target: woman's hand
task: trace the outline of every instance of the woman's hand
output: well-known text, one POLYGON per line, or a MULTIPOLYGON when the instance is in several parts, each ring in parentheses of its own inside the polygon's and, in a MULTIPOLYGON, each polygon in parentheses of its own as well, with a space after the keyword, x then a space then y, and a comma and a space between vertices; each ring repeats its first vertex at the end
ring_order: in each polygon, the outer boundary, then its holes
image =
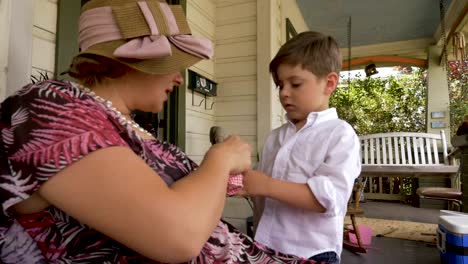
POLYGON ((253 170, 249 170, 244 173, 243 180, 243 190, 240 195, 249 196, 265 196, 268 194, 269 184, 272 179, 272 178, 263 173, 259 171, 253 170))
POLYGON ((230 174, 236 174, 241 173, 251 168, 251 147, 248 143, 243 140, 238 136, 231 136, 222 143, 216 144, 212 147, 210 149, 205 156, 205 161, 210 160, 226 163, 226 164, 229 169, 230 174))

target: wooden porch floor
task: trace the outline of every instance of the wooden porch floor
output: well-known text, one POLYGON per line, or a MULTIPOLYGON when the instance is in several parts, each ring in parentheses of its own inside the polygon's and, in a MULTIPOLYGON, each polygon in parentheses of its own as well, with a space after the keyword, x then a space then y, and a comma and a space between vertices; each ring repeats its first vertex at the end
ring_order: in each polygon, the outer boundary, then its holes
POLYGON ((396 202, 382 202, 369 201, 362 203, 360 203, 360 207, 364 209, 365 213, 365 217, 372 218, 393 220, 408 221, 437 224, 440 212, 438 209, 422 208, 417 208, 410 205, 405 204, 396 202))
MULTIPOLYGON (((369 263, 390 264, 396 263, 401 264, 426 263, 424 264, 440 263, 439 254, 435 244, 401 239, 382 237, 373 237, 371 248, 367 254, 355 254, 343 248, 342 259, 341 263, 350 264, 365 264, 369 263)), ((402 203, 380 202, 367 201, 361 205, 365 212, 365 217, 371 218, 395 220, 408 221, 437 224, 440 211, 436 209, 416 208, 402 203)))

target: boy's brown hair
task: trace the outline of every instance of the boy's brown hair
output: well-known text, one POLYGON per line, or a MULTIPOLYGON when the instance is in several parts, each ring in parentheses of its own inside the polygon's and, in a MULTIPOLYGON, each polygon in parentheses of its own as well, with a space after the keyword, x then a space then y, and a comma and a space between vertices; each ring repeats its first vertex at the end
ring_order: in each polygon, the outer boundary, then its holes
POLYGON ((270 64, 270 71, 276 84, 278 84, 277 68, 282 64, 294 66, 300 65, 304 69, 308 70, 321 79, 333 71, 339 74, 342 64, 342 60, 339 47, 336 41, 333 37, 318 32, 308 31, 297 35, 285 43, 280 49, 270 64))

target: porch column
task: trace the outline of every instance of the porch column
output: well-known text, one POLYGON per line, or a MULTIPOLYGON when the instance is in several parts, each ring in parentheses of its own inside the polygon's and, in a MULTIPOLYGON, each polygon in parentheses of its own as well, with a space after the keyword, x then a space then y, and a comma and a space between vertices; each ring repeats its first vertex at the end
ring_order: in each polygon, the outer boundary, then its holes
MULTIPOLYGON (((442 128, 445 132, 447 145, 451 146, 450 139, 450 128, 449 105, 449 92, 446 71, 443 65, 439 65, 442 48, 435 46, 430 46, 428 49, 427 93, 427 103, 426 108, 427 112, 426 125, 426 132, 439 135, 442 128)), ((445 178, 431 177, 422 177, 418 179, 419 187, 428 187, 443 186, 450 187, 445 178)), ((447 201, 427 199, 419 199, 419 204, 421 208, 447 209, 447 201)))
POLYGON ((7 6, 9 1, 11 6, 10 15, 11 18, 9 26, 9 33, 7 39, 9 42, 6 81, 6 96, 10 95, 22 87, 30 82, 32 59, 33 25, 34 13, 34 0, 25 0, 19 1, 7 0, 7 6))
POLYGON ((2 36, 3 41, 0 41, 0 102, 6 97, 6 93, 8 62, 8 57, 9 43, 8 38, 10 31, 10 20, 11 4, 11 0, 0 1, 0 36, 2 36))
POLYGON ((439 64, 442 51, 441 47, 433 46, 428 47, 428 68, 427 77, 428 81, 427 88, 427 117, 426 124, 428 133, 439 134, 441 129, 445 130, 448 145, 450 145, 450 120, 449 97, 447 74, 444 66, 439 64), (438 116, 433 118, 432 114, 433 113, 438 116), (443 113, 443 117, 440 117, 439 113, 443 113))
POLYGON ((275 101, 278 96, 273 82, 269 72, 268 66, 271 60, 275 55, 281 44, 281 31, 280 23, 281 15, 279 7, 279 2, 276 0, 258 0, 257 3, 257 148, 260 155, 267 136, 276 123, 277 116, 275 115, 276 109, 275 101))

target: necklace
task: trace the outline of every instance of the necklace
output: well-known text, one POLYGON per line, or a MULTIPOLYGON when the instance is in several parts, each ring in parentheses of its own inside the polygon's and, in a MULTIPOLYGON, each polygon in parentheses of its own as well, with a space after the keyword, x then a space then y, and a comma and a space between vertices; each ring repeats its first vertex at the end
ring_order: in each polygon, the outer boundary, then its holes
POLYGON ((113 111, 122 122, 127 124, 131 126, 134 130, 137 130, 151 137, 152 138, 154 138, 153 134, 152 134, 148 131, 142 127, 136 122, 132 119, 127 119, 118 109, 114 107, 112 102, 101 97, 95 94, 96 93, 87 87, 82 86, 81 84, 73 83, 74 85, 87 94, 97 101, 103 104, 109 109, 113 111))

